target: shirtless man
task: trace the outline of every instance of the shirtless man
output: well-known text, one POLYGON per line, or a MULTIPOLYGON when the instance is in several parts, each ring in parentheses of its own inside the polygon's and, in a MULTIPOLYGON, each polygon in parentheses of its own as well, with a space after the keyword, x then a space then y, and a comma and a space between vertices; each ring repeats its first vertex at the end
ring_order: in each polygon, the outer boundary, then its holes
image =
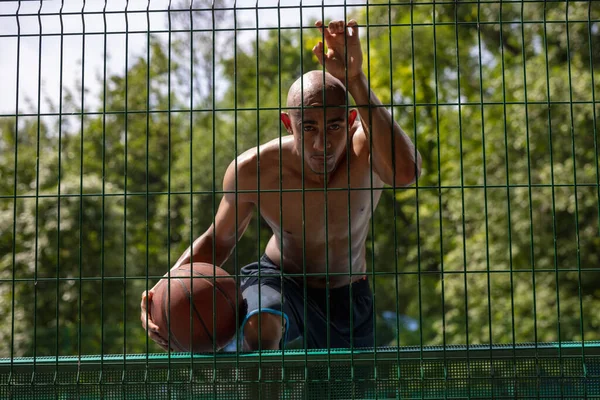
MULTIPOLYGON (((324 36, 327 51, 320 41, 312 50, 327 71, 310 71, 290 87, 287 100, 288 112, 281 112, 281 120, 289 135, 246 151, 230 164, 225 174, 223 185, 225 193, 217 211, 214 222, 179 259, 173 268, 192 262, 223 264, 234 250, 236 238, 242 237, 256 207, 273 232, 261 261, 241 268, 241 288, 249 310, 241 327, 246 350, 279 349, 288 341, 304 339, 303 348, 374 347, 372 295, 366 275, 365 245, 372 210, 377 206, 383 185, 404 186, 412 184, 420 174, 421 158, 410 139, 397 124, 369 87, 368 81, 362 69, 362 53, 356 21, 333 21, 325 28, 320 20, 315 24, 324 36), (348 109, 346 89, 356 102, 356 109, 348 109), (347 62, 343 59, 346 45, 347 62)), ((148 314, 149 337, 167 349, 166 333, 159 330, 148 314)), ((142 324, 146 330, 146 301, 154 295, 151 290, 142 294, 142 324)))

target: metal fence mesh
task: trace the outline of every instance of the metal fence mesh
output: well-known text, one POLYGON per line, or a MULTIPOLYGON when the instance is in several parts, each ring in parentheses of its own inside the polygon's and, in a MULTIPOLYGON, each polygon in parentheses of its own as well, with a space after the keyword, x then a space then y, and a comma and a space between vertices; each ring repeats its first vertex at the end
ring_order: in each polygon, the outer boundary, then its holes
MULTIPOLYGON (((592 1, 206 1, 9 1, 0 3, 0 258, 0 396, 4 398, 384 398, 577 398, 600 395, 598 347, 600 319, 600 155, 597 130, 600 47, 600 2, 592 1), (214 222, 220 199, 228 192, 220 186, 228 164, 250 148, 288 135, 280 122, 289 86, 303 73, 321 68, 312 48, 325 37, 314 26, 315 20, 354 19, 360 25, 364 73, 372 90, 385 108, 404 130, 423 158, 423 172, 413 185, 373 188, 373 170, 368 188, 351 188, 348 165, 348 187, 300 188, 302 195, 320 193, 327 199, 342 191, 348 200, 364 189, 372 196, 365 212, 370 215, 364 257, 373 294, 375 349, 243 353, 234 343, 216 356, 162 353, 139 326, 139 295, 152 287, 204 230, 214 222)), ((223 267, 238 280, 240 267, 259 259, 272 234, 266 221, 255 217, 223 267)), ((279 179, 280 226, 285 227, 283 197, 292 194, 279 179)), ((296 212, 304 223, 318 215, 304 203, 296 212)), ((325 217, 325 237, 336 239, 325 217)), ((302 244, 315 233, 302 230, 302 244)), ((328 270, 323 275, 327 281, 338 276, 328 270)), ((326 200, 323 215, 333 213, 326 200)), ((310 277, 304 264, 300 279, 310 277)), ((348 232, 353 227, 348 206, 348 232)), ((352 233, 343 237, 351 247, 352 233)))
POLYGON ((219 355, 215 365, 213 356, 195 356, 193 368, 189 355, 152 356, 105 357, 103 367, 99 368, 100 358, 87 356, 79 360, 64 358, 57 365, 55 359, 37 358, 37 371, 34 377, 31 372, 32 359, 20 359, 16 365, 10 388, 3 380, 4 394, 18 398, 69 398, 75 397, 132 398, 215 398, 221 399, 270 398, 346 399, 351 398, 579 398, 599 395, 599 382, 598 343, 589 343, 585 348, 589 355, 583 364, 579 353, 582 345, 563 342, 563 355, 558 357, 558 344, 521 344, 513 348, 509 346, 473 346, 468 352, 462 346, 451 346, 445 350, 438 348, 380 348, 376 363, 373 352, 357 351, 351 361, 349 351, 334 350, 330 353, 311 350, 306 364, 304 352, 288 351, 284 361, 280 352, 266 352, 260 366, 262 379, 257 381, 256 371, 259 364, 255 356, 245 357, 235 369, 231 368, 233 356, 219 355))

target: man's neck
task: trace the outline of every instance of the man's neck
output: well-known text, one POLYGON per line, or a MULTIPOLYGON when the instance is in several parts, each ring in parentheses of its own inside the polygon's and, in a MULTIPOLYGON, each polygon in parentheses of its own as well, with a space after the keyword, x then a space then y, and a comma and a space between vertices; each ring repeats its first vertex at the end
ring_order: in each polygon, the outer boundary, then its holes
POLYGON ((305 168, 305 180, 315 183, 319 184, 318 185, 323 187, 330 182, 332 173, 326 173, 320 174, 322 173, 316 173, 310 169, 309 168, 307 172, 305 168))

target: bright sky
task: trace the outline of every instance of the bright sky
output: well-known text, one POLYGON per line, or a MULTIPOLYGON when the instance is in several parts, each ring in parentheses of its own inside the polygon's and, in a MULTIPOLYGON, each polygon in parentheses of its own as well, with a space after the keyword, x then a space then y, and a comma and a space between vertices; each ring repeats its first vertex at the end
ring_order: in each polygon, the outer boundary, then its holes
MULTIPOLYGON (((38 93, 41 93, 40 113, 50 112, 50 108, 44 99, 51 99, 57 106, 60 93, 61 15, 61 0, 48 1, 22 1, 19 8, 19 1, 0 1, 0 116, 15 113, 18 107, 19 112, 38 112, 38 93), (40 49, 40 23, 43 36, 40 49), (41 70, 41 85, 37 82, 41 70), (20 30, 20 45, 17 35, 20 30)), ((105 0, 87 0, 84 7, 83 0, 65 0, 62 12, 63 35, 62 39, 63 65, 62 70, 63 90, 81 87, 82 69, 81 62, 84 54, 85 58, 83 75, 86 89, 90 94, 85 96, 86 110, 94 109, 99 105, 92 102, 98 99, 101 88, 98 77, 102 77, 104 62, 104 18, 106 22, 108 56, 107 61, 107 73, 124 72, 125 58, 125 35, 126 25, 125 12, 126 0, 107 0, 106 13, 101 12, 105 6, 105 0), (82 32, 85 24, 85 53, 83 49, 82 32), (84 8, 84 19, 80 12, 84 8)), ((325 21, 344 18, 343 0, 328 0, 324 11, 321 6, 323 0, 238 0, 235 7, 243 9, 237 11, 238 26, 257 27, 256 8, 258 4, 258 28, 278 26, 278 9, 261 9, 261 7, 275 7, 280 3, 281 26, 298 26, 300 22, 300 1, 302 5, 302 25, 308 27, 325 14, 325 21)), ((146 31, 167 30, 169 0, 129 0, 127 19, 129 28, 129 60, 146 53, 146 31), (147 8, 158 11, 146 13, 147 8)), ((206 24, 204 28, 212 27, 211 12, 199 12, 194 24, 206 24)), ((239 44, 251 42, 257 31, 248 30, 238 34, 239 44)), ((231 16, 217 28, 234 28, 233 11, 215 11, 231 16)), ((234 0, 216 1, 217 7, 233 7, 234 0)), ((200 0, 195 0, 194 9, 203 7, 200 0)), ((360 0, 344 2, 351 5, 365 2, 360 0)), ((177 0, 172 0, 172 4, 182 4, 177 0)))

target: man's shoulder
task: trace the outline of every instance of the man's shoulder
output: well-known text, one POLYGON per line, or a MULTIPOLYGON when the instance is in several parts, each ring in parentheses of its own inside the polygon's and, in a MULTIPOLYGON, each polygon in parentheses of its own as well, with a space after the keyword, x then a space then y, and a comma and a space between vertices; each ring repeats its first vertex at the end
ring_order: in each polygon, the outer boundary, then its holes
POLYGON ((278 174, 280 161, 284 162, 286 155, 289 150, 292 138, 288 136, 274 139, 247 150, 234 159, 231 163, 226 174, 226 179, 237 179, 238 186, 242 186, 247 189, 256 189, 259 174, 262 181, 261 186, 265 184, 270 175, 278 174))
POLYGON ((239 155, 236 159, 231 162, 235 163, 237 160, 238 167, 246 172, 253 173, 257 173, 259 163, 261 166, 267 166, 271 163, 279 164, 279 160, 285 160, 291 146, 293 138, 290 136, 283 136, 280 138, 276 138, 255 147, 249 149, 239 155))
MULTIPOLYGON (((369 175, 372 170, 371 163, 371 144, 362 121, 357 121, 353 127, 355 130, 352 140, 353 144, 353 152, 358 162, 354 164, 363 169, 364 171, 368 171, 369 175)), ((377 180, 371 184, 377 187, 382 187, 383 183, 377 174, 374 172, 373 176, 377 180)))
POLYGON ((293 147, 293 136, 289 135, 283 135, 283 136, 275 138, 259 146, 260 152, 260 156, 265 158, 265 160, 279 162, 279 158, 284 159, 287 157, 286 156, 293 147))
POLYGON ((225 186, 235 186, 241 190, 254 188, 253 182, 256 181, 258 152, 258 146, 247 150, 232 160, 226 172, 224 182, 225 186))
POLYGON ((351 129, 353 130, 352 140, 352 144, 354 152, 357 156, 368 155, 369 151, 369 143, 362 122, 357 117, 357 119, 351 129))

